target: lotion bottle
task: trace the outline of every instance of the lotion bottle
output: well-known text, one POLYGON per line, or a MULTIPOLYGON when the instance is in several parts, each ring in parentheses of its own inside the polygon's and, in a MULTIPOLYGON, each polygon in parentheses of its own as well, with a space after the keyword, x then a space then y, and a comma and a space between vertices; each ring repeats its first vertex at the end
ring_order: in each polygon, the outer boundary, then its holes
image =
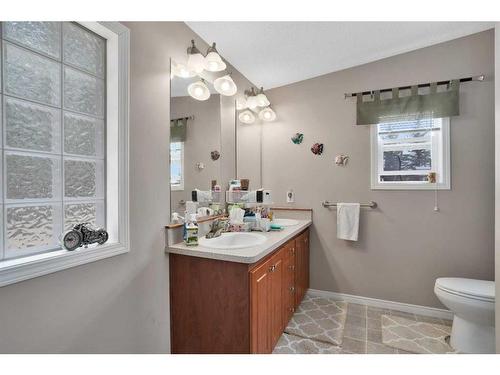
POLYGON ((190 219, 186 222, 185 227, 186 234, 185 237, 185 244, 188 246, 197 246, 198 244, 198 225, 196 219, 196 214, 191 214, 190 219))

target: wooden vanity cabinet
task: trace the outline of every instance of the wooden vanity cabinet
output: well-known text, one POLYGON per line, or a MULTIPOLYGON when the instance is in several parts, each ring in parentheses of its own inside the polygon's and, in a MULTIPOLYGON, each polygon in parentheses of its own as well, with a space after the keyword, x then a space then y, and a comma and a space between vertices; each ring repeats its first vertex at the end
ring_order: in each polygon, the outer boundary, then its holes
POLYGON ((306 231, 296 237, 295 241, 296 253, 296 262, 295 285, 296 289, 295 298, 295 307, 297 307, 300 303, 304 297, 309 287, 309 231, 306 231))
POLYGON ((307 229, 255 264, 246 264, 172 254, 170 256, 171 347, 173 353, 271 353, 298 305, 302 299, 309 285, 309 246, 308 242, 309 230, 307 229))
POLYGON ((252 307, 250 316, 251 334, 251 353, 270 353, 273 349, 304 296, 309 286, 309 231, 307 230, 283 245, 270 257, 258 263, 250 272, 250 303, 252 307), (263 316, 269 317, 268 321, 263 316))

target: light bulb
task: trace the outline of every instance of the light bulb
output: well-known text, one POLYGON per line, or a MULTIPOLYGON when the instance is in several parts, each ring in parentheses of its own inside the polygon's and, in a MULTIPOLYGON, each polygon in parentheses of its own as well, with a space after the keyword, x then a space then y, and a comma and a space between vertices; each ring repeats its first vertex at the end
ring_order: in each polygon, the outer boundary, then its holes
POLYGON ((269 122, 274 121, 276 118, 276 114, 270 107, 266 107, 259 112, 259 118, 264 121, 269 122))
POLYGON ((249 96, 247 99, 247 105, 249 109, 254 109, 258 107, 258 105, 257 101, 256 96, 249 96))
POLYGON ((211 47, 208 48, 207 53, 205 59, 205 66, 206 70, 213 72, 217 72, 226 69, 226 65, 220 56, 217 50, 216 49, 216 45, 214 42, 211 47))
POLYGON ((266 107, 270 105, 270 102, 265 94, 264 95, 263 87, 261 87, 259 92, 257 96, 256 97, 257 105, 261 107, 266 107))
POLYGON ((195 96, 200 97, 203 95, 204 91, 201 87, 196 87, 194 91, 195 92, 195 96))
POLYGON ((198 74, 202 72, 204 72, 203 71, 205 67, 205 58, 197 48, 195 45, 194 40, 191 40, 191 46, 187 49, 188 57, 187 66, 189 70, 193 71, 198 74))
POLYGON ((238 98, 236 101, 236 109, 239 111, 247 108, 246 98, 238 98))
POLYGON ((189 55, 187 64, 189 69, 193 71, 198 74, 202 72, 203 72, 205 66, 204 65, 204 59, 203 55, 200 54, 202 53, 199 53, 195 54, 189 55))
POLYGON ((237 93, 237 87, 236 85, 230 76, 231 75, 226 75, 216 79, 214 82, 214 87, 216 91, 225 96, 231 96, 237 93))
POLYGON ((255 121, 255 117, 253 113, 251 111, 247 110, 246 110, 242 112, 241 112, 238 117, 241 122, 245 124, 251 124, 255 121))
POLYGON ((186 64, 178 63, 177 63, 173 61, 172 64, 172 74, 175 76, 182 78, 190 78, 195 76, 197 74, 193 71, 190 71, 187 66, 186 64))
POLYGON ((210 96, 210 92, 208 88, 203 79, 193 83, 188 86, 188 92, 190 96, 197 100, 203 101, 208 99, 210 96))

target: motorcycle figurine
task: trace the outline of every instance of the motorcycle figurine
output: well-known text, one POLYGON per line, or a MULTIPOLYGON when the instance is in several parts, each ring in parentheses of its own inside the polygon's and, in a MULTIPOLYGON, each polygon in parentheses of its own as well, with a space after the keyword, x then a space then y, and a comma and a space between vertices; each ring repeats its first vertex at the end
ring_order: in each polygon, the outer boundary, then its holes
POLYGON ((106 230, 102 228, 95 228, 89 223, 81 223, 75 225, 72 229, 66 232, 63 237, 63 245, 66 250, 71 251, 75 250, 79 247, 84 246, 87 248, 89 244, 97 243, 101 245, 105 243, 108 240, 109 236, 106 230))

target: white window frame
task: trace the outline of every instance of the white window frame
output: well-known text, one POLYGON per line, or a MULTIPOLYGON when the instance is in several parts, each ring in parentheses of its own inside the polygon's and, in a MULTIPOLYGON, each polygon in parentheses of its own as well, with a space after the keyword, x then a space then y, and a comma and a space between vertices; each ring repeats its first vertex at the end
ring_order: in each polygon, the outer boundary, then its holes
MULTIPOLYGON (((185 142, 180 141, 182 142, 173 142, 176 143, 181 143, 181 179, 179 184, 178 185, 174 185, 170 184, 172 192, 173 191, 183 191, 184 189, 185 172, 184 167, 184 158, 185 142)), ((169 170, 169 175, 171 175, 170 171, 169 170)), ((169 168, 171 167, 170 165, 169 168)))
MULTIPOLYGON (((450 122, 450 118, 442 118, 441 128, 442 148, 441 156, 442 160, 440 162, 442 170, 438 175, 441 174, 441 178, 438 183, 418 182, 380 182, 378 174, 379 168, 379 163, 381 162, 382 154, 379 146, 378 133, 378 125, 371 125, 371 189, 374 190, 451 190, 451 177, 450 122)), ((436 152, 437 145, 433 145, 433 151, 436 152)))
POLYGON ((92 246, 71 251, 63 249, 15 259, 0 260, 0 287, 77 266, 129 252, 129 162, 128 158, 129 148, 129 76, 130 32, 128 28, 117 22, 78 22, 83 26, 106 39, 106 94, 107 98, 106 109, 106 227, 109 234, 109 241, 103 246, 92 246))

